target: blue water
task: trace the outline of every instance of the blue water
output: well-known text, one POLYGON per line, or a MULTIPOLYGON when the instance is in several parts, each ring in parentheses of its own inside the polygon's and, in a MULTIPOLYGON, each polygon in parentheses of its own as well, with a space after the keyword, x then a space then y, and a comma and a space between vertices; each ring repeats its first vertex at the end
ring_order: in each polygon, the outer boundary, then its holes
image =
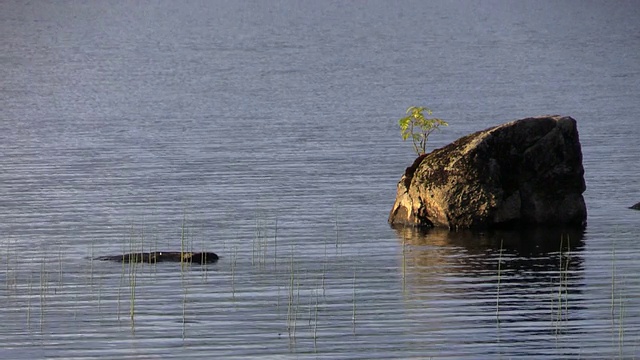
POLYGON ((634 1, 436 2, 193 1, 51 2, 0 2, 0 279, 1 310, 0 353, 1 358, 180 358, 187 356, 242 358, 265 356, 299 358, 634 358, 640 341, 640 283, 636 280, 640 214, 627 208, 640 200, 637 166, 640 152, 637 116, 640 111, 640 6, 634 1), (588 227, 585 234, 572 234, 568 252, 557 243, 558 234, 521 239, 521 234, 490 235, 396 232, 385 223, 402 173, 414 158, 410 144, 401 142, 396 122, 410 105, 426 105, 451 125, 431 137, 429 148, 439 147, 469 133, 526 116, 561 114, 577 119, 584 158, 588 227), (170 265, 141 269, 137 284, 137 322, 130 321, 131 271, 118 265, 90 261, 90 256, 148 247, 178 250, 185 241, 190 248, 214 251, 222 256, 218 264, 182 273, 170 265), (290 298, 300 316, 291 322, 290 298))

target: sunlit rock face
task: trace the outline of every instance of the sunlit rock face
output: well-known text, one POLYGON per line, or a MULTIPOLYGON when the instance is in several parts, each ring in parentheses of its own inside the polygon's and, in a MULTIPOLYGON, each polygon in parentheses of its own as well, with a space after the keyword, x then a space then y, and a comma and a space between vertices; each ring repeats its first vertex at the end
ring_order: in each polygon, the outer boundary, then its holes
POLYGON ((467 135, 444 147, 417 158, 412 166, 408 167, 397 185, 397 196, 389 217, 389 223, 393 225, 410 225, 440 227, 447 227, 451 229, 504 227, 528 225, 567 225, 585 227, 587 214, 583 193, 586 189, 581 149, 576 122, 572 117, 544 116, 518 120, 467 135))

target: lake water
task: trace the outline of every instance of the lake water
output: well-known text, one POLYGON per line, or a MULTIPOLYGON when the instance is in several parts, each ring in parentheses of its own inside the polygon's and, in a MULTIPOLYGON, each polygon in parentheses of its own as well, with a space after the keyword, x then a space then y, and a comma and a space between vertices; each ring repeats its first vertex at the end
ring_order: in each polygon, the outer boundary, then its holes
POLYGON ((0 284, 0 358, 5 359, 69 358, 141 359, 160 358, 430 358, 485 359, 633 358, 640 353, 640 213, 627 208, 640 200, 638 173, 640 126, 640 5, 633 1, 445 2, 216 1, 0 2, 0 284), (410 145, 401 141, 396 121, 410 105, 428 105, 451 126, 432 136, 429 148, 440 147, 468 133, 519 118, 544 114, 568 115, 577 119, 584 156, 588 226, 584 233, 543 229, 520 233, 457 233, 390 229, 386 221, 401 173, 415 159, 410 145), (182 267, 178 264, 130 266, 90 260, 97 256, 143 249, 181 250, 214 251, 222 257, 216 265, 182 267))

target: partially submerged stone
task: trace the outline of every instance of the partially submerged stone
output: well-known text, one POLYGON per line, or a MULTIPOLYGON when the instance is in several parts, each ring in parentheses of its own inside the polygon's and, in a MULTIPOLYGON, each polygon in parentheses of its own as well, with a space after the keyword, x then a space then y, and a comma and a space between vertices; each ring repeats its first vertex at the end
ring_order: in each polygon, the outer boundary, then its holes
POLYGON ((640 202, 630 207, 630 209, 640 210, 640 202))
POLYGON ((545 116, 514 121, 465 136, 446 146, 421 156, 407 169, 398 184, 396 200, 389 216, 389 223, 393 225, 411 225, 435 227, 446 227, 450 229, 507 227, 517 225, 567 225, 585 227, 587 215, 586 207, 582 193, 586 190, 581 148, 576 123, 571 117, 553 116, 545 116))
POLYGON ((136 253, 127 253, 119 255, 113 255, 97 257, 96 260, 111 261, 130 263, 147 263, 170 262, 178 262, 198 264, 216 263, 219 259, 218 255, 212 252, 138 252, 136 253))

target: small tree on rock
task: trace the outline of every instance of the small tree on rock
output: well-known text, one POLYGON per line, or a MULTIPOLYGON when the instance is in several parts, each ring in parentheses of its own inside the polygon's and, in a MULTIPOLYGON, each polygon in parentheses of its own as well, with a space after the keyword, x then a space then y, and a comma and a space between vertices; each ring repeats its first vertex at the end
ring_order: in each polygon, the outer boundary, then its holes
POLYGON ((432 111, 428 108, 424 107, 417 107, 413 106, 408 108, 406 112, 407 116, 399 119, 399 124, 403 141, 405 141, 411 137, 414 149, 419 156, 426 153, 426 144, 430 134, 441 126, 448 126, 448 123, 441 119, 437 118, 429 118, 424 116, 423 112, 426 112, 428 116, 432 115, 432 111))

